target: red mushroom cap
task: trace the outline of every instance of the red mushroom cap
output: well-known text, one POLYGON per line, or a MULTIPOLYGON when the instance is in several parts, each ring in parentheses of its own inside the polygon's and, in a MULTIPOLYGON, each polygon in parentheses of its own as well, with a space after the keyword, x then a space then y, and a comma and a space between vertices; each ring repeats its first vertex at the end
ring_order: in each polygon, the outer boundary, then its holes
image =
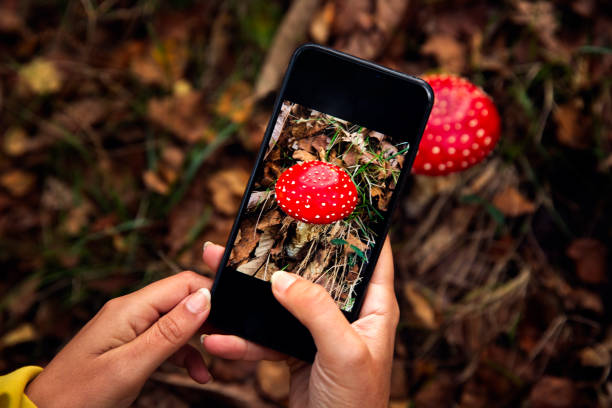
POLYGON ((497 110, 492 100, 483 90, 461 77, 444 74, 428 75, 422 78, 429 83, 434 91, 435 99, 434 105, 420 144, 413 167, 413 173, 435 176, 464 170, 482 161, 493 149, 499 139, 500 133, 500 118, 497 110))
POLYGON ((335 165, 319 161, 310 161, 291 166, 281 174, 275 186, 276 200, 285 213, 297 220, 315 224, 328 224, 344 218, 350 215, 357 205, 357 189, 347 172, 335 165))

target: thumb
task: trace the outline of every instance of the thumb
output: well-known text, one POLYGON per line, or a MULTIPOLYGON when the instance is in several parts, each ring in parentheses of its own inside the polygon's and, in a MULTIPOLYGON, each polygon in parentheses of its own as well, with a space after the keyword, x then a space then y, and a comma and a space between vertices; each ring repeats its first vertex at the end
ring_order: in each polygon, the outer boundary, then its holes
POLYGON ((211 294, 207 288, 202 288, 192 293, 167 313, 161 317, 151 326, 129 344, 132 352, 144 366, 138 368, 151 373, 176 352, 197 332, 208 316, 210 309, 211 294))
POLYGON ((310 331, 314 339, 318 352, 322 357, 337 358, 343 358, 344 354, 364 349, 365 345, 326 290, 320 285, 308 281, 295 274, 277 270, 271 277, 272 289, 275 298, 310 331))

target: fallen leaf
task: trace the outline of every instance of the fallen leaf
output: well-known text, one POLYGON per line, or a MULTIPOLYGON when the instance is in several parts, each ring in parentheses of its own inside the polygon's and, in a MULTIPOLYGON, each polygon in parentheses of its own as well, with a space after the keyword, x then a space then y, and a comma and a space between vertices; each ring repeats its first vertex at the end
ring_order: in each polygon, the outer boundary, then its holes
POLYGON ((230 85, 222 94, 217 103, 216 110, 219 115, 224 116, 236 123, 245 123, 252 113, 253 103, 251 88, 249 84, 243 81, 238 81, 230 85))
POLYGON ((304 161, 304 162, 317 160, 316 156, 313 155, 309 153, 304 150, 295 150, 292 156, 293 159, 304 161))
POLYGON ((167 195, 169 192, 169 185, 158 176, 158 174, 151 170, 146 170, 143 174, 142 178, 145 185, 148 189, 162 195, 167 195))
POLYGON ((134 46, 133 54, 138 54, 131 57, 130 70, 138 80, 146 84, 154 84, 169 87, 173 86, 182 77, 188 62, 189 54, 189 43, 184 39, 168 36, 147 47, 139 46, 134 46))
POLYGON ((21 197, 27 194, 31 190, 34 185, 36 178, 33 174, 19 170, 11 170, 1 175, 0 178, 0 185, 10 192, 12 195, 17 197, 21 197))
POLYGON ((408 395, 408 391, 407 387, 409 383, 408 378, 406 374, 406 362, 402 360, 395 358, 392 364, 391 378, 390 395, 390 399, 405 399, 408 395))
POLYGON ((607 269, 606 262, 607 251, 606 246, 597 240, 589 238, 580 238, 574 240, 567 249, 567 256, 574 260, 577 274, 580 279, 584 282, 592 284, 599 284, 607 281, 606 270, 607 269))
POLYGON ((185 157, 185 153, 179 148, 175 146, 171 145, 167 145, 162 149, 161 156, 162 160, 174 169, 180 169, 183 163, 185 157))
POLYGON ((325 44, 328 41, 335 15, 335 5, 333 1, 328 1, 315 15, 310 25, 310 35, 314 41, 321 44, 325 44))
POLYGON ((446 34, 435 34, 428 38, 427 42, 422 46, 421 51, 424 55, 431 55, 435 56, 441 67, 445 72, 460 74, 465 68, 466 63, 465 58, 465 46, 457 41, 454 37, 446 34))
POLYGON ((43 190, 41 202, 44 207, 51 210, 66 210, 72 207, 73 201, 73 194, 71 188, 64 182, 54 177, 47 177, 45 181, 45 185, 43 190))
POLYGON ((610 349, 602 345, 596 345, 593 347, 589 347, 582 349, 579 353, 580 362, 583 366, 598 367, 606 367, 611 365, 612 361, 610 353, 610 349))
POLYGON ((36 94, 46 94, 56 92, 60 90, 62 83, 62 79, 60 74, 53 62, 41 57, 33 60, 31 62, 20 68, 18 72, 21 86, 25 87, 27 90, 36 94))
POLYGON ((259 361, 256 372, 256 379, 259 392, 266 398, 279 403, 286 403, 289 395, 290 379, 290 373, 288 365, 285 361, 264 361, 259 361))
POLYGON ((495 195, 492 201, 493 205, 501 211, 504 215, 508 216, 515 217, 527 214, 532 214, 536 208, 533 202, 524 197, 515 187, 508 187, 495 195))
POLYGON ((589 133, 584 131, 585 129, 585 125, 584 118, 581 117, 580 112, 582 105, 581 101, 577 100, 567 104, 558 106, 554 109, 554 117, 557 124, 557 140, 563 145, 578 149, 585 149, 590 146, 589 133))
POLYGON ((418 391, 414 397, 415 406, 421 408, 430 408, 449 407, 453 406, 455 389, 457 387, 456 383, 450 375, 441 371, 440 373, 430 380, 424 383, 422 387, 418 391))
POLYGON ((560 46, 555 34, 558 28, 559 24, 555 15, 555 9, 553 4, 548 1, 537 1, 533 2, 524 0, 513 1, 516 10, 512 17, 515 22, 528 26, 533 30, 543 45, 558 56, 568 57, 560 46))
POLYGON ((17 11, 18 7, 18 2, 5 2, 0 5, 0 32, 10 33, 12 32, 17 33, 23 30, 23 20, 17 11))
POLYGON ((576 395, 576 391, 574 383, 570 380, 566 378, 555 377, 551 376, 545 376, 536 383, 529 396, 529 403, 531 408, 569 408, 574 406, 574 402, 576 395))
POLYGON ((20 127, 14 127, 9 129, 4 133, 3 148, 6 154, 10 156, 19 156, 26 152, 28 148, 28 137, 24 129, 20 127))
POLYGON ((198 141, 206 139, 208 134, 208 118, 204 109, 202 100, 203 98, 200 92, 194 91, 184 95, 150 99, 148 103, 147 116, 155 123, 174 133, 179 138, 189 143, 194 143, 198 141))
POLYGON ((235 214, 238 208, 243 193, 249 178, 249 173, 241 168, 233 168, 231 169, 221 170, 210 177, 208 185, 215 208, 224 214, 229 215, 235 214))
POLYGON ((21 324, 21 325, 5 334, 0 340, 0 349, 13 346, 18 344, 35 340, 38 338, 38 334, 33 325, 30 322, 21 324))
POLYGON ((90 202, 84 199, 79 205, 74 207, 70 209, 63 222, 62 227, 63 231, 70 235, 74 236, 80 233, 84 226, 89 223, 89 218, 93 209, 93 208, 90 202))
POLYGON ((411 311, 420 323, 426 328, 433 330, 437 329, 439 327, 439 323, 437 320, 435 311, 427 299, 420 293, 415 284, 410 282, 405 284, 403 293, 406 300, 410 303, 411 311))

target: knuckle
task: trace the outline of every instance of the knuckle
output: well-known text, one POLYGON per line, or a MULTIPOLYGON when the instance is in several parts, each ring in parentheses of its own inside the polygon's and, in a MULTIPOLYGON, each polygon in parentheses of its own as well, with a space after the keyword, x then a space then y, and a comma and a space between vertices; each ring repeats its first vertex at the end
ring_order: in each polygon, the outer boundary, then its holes
POLYGON ((116 311, 121 308, 122 308, 123 301, 122 297, 118 297, 109 300, 104 304, 101 310, 103 312, 112 312, 116 311))
POLYGON ((157 324, 155 325, 158 336, 163 340, 171 344, 176 345, 180 344, 183 337, 183 332, 174 317, 170 315, 167 315, 158 320, 157 324))
POLYGON ((364 366, 370 363, 371 357, 369 350, 365 344, 361 343, 357 343, 351 347, 346 348, 345 355, 345 359, 348 364, 356 366, 364 366))
POLYGON ((189 280, 197 279, 201 277, 200 275, 192 271, 188 270, 187 271, 183 271, 176 275, 182 279, 189 280))
POLYGON ((322 302, 326 302, 330 297, 326 290, 320 285, 308 282, 304 282, 304 287, 300 289, 300 296, 306 303, 311 304, 316 304, 322 302))

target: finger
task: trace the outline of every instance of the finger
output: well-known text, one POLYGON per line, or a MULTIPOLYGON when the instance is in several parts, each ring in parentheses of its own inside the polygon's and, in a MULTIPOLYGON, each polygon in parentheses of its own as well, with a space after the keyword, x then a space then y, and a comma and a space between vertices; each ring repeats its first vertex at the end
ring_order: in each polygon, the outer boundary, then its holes
POLYGON ((191 294, 174 308, 159 319, 143 333, 131 342, 125 345, 131 355, 139 356, 135 360, 135 364, 141 364, 140 368, 143 372, 152 373, 157 367, 180 349, 197 331, 208 316, 210 309, 210 291, 206 288, 200 288, 191 294))
POLYGON ((216 271, 223 256, 225 249, 223 246, 218 245, 208 241, 203 245, 203 253, 202 257, 204 262, 207 267, 213 271, 216 271))
POLYGON ((399 318, 399 309, 393 286, 393 264, 391 248, 388 237, 385 242, 366 293, 363 305, 358 320, 353 323, 353 327, 365 340, 376 356, 383 358, 392 353, 395 333, 399 318))
POLYGON ((227 359, 234 360, 259 361, 260 360, 286 360, 288 357, 284 354, 256 344, 234 335, 225 335, 216 334, 212 335, 202 335, 202 344, 206 351, 215 356, 227 359))
POLYGON ((191 293, 201 288, 211 289, 213 283, 210 279, 191 271, 185 271, 164 279, 155 282, 137 291, 123 297, 125 305, 132 305, 142 310, 142 305, 147 305, 158 314, 154 317, 151 322, 156 319, 162 314, 167 312, 172 309, 180 302, 191 293))
POLYGON ((361 350, 365 345, 346 319, 332 298, 323 287, 299 277, 295 274, 282 271, 278 271, 273 274, 271 279, 273 293, 277 300, 309 330, 313 337, 320 355, 324 358, 332 358, 336 357, 343 359, 346 352, 350 353, 361 350))
POLYGON ((187 344, 181 347, 176 353, 171 356, 170 361, 178 366, 186 368, 190 376, 197 382, 203 384, 211 380, 212 376, 206 366, 201 354, 193 347, 187 344))

